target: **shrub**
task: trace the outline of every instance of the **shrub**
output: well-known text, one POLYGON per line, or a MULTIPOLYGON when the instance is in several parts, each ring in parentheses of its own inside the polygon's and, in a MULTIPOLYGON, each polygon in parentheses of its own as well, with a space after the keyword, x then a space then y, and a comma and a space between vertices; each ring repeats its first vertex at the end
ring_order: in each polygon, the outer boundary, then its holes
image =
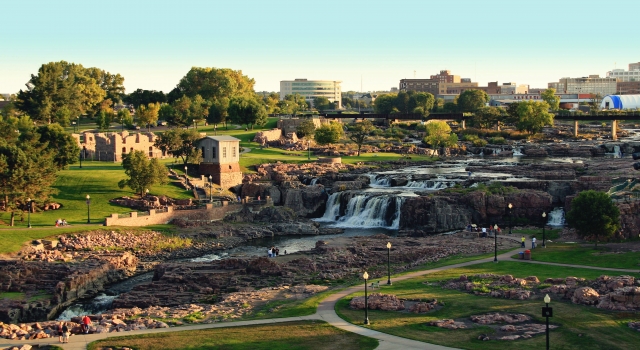
POLYGON ((470 141, 472 142, 477 140, 480 138, 475 134, 463 134, 461 138, 462 141, 470 141))
POLYGON ((478 147, 482 147, 486 146, 488 142, 486 140, 482 139, 478 139, 473 141, 473 146, 478 147))
POLYGON ((493 137, 488 140, 488 142, 491 144, 506 144, 505 138, 503 137, 493 137))

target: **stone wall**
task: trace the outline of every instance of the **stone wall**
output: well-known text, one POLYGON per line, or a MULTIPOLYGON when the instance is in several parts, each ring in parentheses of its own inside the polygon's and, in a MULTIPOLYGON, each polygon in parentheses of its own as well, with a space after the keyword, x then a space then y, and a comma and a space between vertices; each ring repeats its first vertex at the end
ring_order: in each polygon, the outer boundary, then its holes
POLYGON ((281 129, 277 128, 275 129, 263 131, 258 132, 254 138, 254 141, 258 139, 263 140, 266 142, 274 141, 279 140, 282 136, 283 134, 281 129))
MULTIPOLYGON (((285 134, 297 131, 297 127, 304 121, 308 118, 292 118, 290 119, 279 119, 277 123, 278 129, 282 130, 285 134)), ((324 124, 328 124, 331 120, 324 118, 311 118, 316 128, 318 128, 324 124)))
POLYGON ((121 161, 123 155, 130 153, 135 150, 144 152, 151 158, 163 158, 162 151, 153 145, 157 137, 154 133, 148 132, 142 132, 131 134, 127 131, 117 133, 94 133, 86 132, 82 134, 83 141, 80 134, 71 134, 76 140, 80 148, 85 150, 85 159, 89 159, 101 161, 121 161))
POLYGON ((113 213, 111 217, 107 217, 105 221, 105 226, 143 226, 159 224, 165 224, 176 218, 187 218, 201 220, 221 220, 228 213, 241 211, 242 206, 236 203, 231 203, 223 201, 221 206, 218 207, 208 203, 205 208, 201 209, 183 210, 176 210, 172 207, 167 207, 167 211, 161 212, 152 209, 142 215, 137 212, 130 212, 128 217, 120 217, 121 214, 113 213))
POLYGON ((213 183, 219 184, 223 189, 228 189, 237 185, 242 184, 243 175, 241 171, 238 163, 229 164, 201 163, 199 163, 199 173, 204 175, 211 174, 213 183))

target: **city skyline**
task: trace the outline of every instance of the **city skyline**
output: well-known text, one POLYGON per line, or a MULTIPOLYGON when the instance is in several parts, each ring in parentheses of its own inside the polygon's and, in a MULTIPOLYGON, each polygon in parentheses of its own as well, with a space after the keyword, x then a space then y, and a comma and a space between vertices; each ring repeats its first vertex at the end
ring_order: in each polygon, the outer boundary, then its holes
POLYGON ((109 8, 73 0, 64 0, 53 3, 40 0, 28 0, 2 5, 6 15, 0 26, 4 35, 5 52, 0 58, 0 93, 17 93, 43 63, 64 60, 124 75, 127 93, 139 88, 169 92, 192 66, 237 69, 256 80, 255 91, 279 91, 279 81, 299 78, 342 81, 342 91, 377 91, 397 87, 401 78, 427 78, 444 69, 485 86, 489 81, 514 82, 541 89, 563 77, 580 77, 597 74, 604 78, 607 71, 640 61, 640 48, 627 42, 640 32, 634 25, 633 16, 640 7, 637 2, 619 1, 615 16, 598 11, 594 4, 577 1, 555 2, 544 0, 533 5, 498 0, 481 2, 459 0, 435 4, 422 1, 406 1, 401 5, 392 5, 386 2, 352 1, 347 3, 331 0, 309 5, 291 1, 262 2, 245 0, 233 2, 186 0, 178 4, 167 1, 139 1, 133 4, 118 0, 110 2, 109 8))

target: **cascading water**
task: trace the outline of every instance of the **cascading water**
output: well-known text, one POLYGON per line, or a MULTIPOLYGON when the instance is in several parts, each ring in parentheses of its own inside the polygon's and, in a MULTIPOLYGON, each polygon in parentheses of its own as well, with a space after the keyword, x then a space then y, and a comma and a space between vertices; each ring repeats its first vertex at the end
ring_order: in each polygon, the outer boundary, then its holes
POLYGON ((616 158, 620 158, 622 157, 622 153, 619 145, 614 145, 614 157, 616 158))
POLYGON ((522 147, 519 147, 515 148, 514 146, 513 151, 513 156, 524 156, 524 154, 522 152, 522 147))
POLYGON ((316 184, 318 180, 318 178, 313 178, 310 183, 310 186, 316 185, 316 184))
POLYGON ((69 321, 72 317, 76 317, 89 314, 100 314, 110 309, 114 299, 117 297, 113 296, 102 294, 91 300, 81 304, 75 304, 71 306, 66 309, 58 316, 57 320, 64 320, 69 321))
POLYGON ((370 178, 370 186, 373 187, 390 187, 391 185, 390 183, 391 179, 385 176, 376 174, 367 174, 370 178))
POLYGON ((340 217, 342 200, 341 196, 351 194, 344 192, 340 192, 329 195, 324 216, 315 220, 321 222, 335 222, 334 227, 351 228, 370 228, 379 227, 391 229, 399 229, 400 211, 404 199, 402 196, 382 194, 358 194, 350 198, 343 211, 344 215, 340 217))
POLYGON ((564 226, 565 224, 564 210, 562 208, 558 207, 551 211, 548 216, 549 218, 547 224, 547 225, 552 226, 564 226))
POLYGON ((404 187, 411 188, 431 190, 438 190, 445 189, 453 185, 450 183, 442 181, 435 181, 429 180, 427 181, 411 181, 404 187))

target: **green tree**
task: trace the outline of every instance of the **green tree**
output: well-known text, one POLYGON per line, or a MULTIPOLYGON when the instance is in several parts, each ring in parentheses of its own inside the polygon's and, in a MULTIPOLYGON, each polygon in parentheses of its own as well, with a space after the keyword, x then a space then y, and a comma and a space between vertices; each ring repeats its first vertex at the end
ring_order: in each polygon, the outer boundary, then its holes
POLYGON ((395 97, 394 104, 395 108, 401 113, 409 113, 410 109, 411 109, 410 102, 411 98, 414 93, 414 91, 405 92, 403 91, 398 93, 395 97))
POLYGON ((230 99, 226 97, 225 97, 214 100, 209 108, 209 113, 207 119, 208 123, 214 125, 214 129, 218 127, 216 126, 223 123, 226 124, 228 116, 228 111, 230 99))
POLYGON ((298 137, 301 138, 305 137, 310 138, 315 134, 315 125, 312 118, 309 118, 302 120, 301 123, 297 126, 296 131, 298 137))
POLYGON ((144 196, 145 190, 157 184, 165 184, 167 181, 167 168, 159 162, 156 158, 149 159, 144 151, 136 150, 124 156, 122 164, 128 179, 120 180, 118 184, 119 188, 129 187, 141 196, 144 196))
POLYGON ((503 117, 503 110, 498 107, 480 107, 475 113, 471 120, 472 124, 480 128, 489 128, 495 125, 499 124, 503 117))
POLYGON ((392 113, 395 107, 395 101, 398 94, 385 94, 377 97, 374 102, 374 109, 376 113, 383 114, 388 114, 392 113))
POLYGON ((308 110, 309 106, 305 99, 301 94, 294 94, 286 95, 283 100, 279 101, 277 105, 278 113, 283 114, 289 114, 296 115, 300 111, 308 110))
POLYGON ((593 94, 594 93, 590 94, 590 99, 588 103, 591 108, 591 110, 596 111, 596 112, 599 111, 601 102, 603 98, 602 94, 601 93, 597 93, 593 94))
POLYGON ((100 130, 104 131, 109 129, 111 124, 113 121, 113 116, 112 114, 105 111, 100 111, 97 116, 95 120, 99 130, 100 130))
POLYGON ((423 92, 418 92, 411 95, 409 101, 409 109, 413 113, 417 113, 421 114, 426 117, 429 113, 433 108, 435 102, 435 98, 432 94, 423 92))
POLYGON ((119 110, 117 114, 117 118, 120 123, 128 128, 132 128, 134 124, 133 118, 130 112, 127 108, 124 108, 119 110))
POLYGON ((549 105, 545 102, 526 100, 518 103, 517 111, 518 119, 515 127, 519 130, 523 130, 533 134, 541 131, 544 126, 553 124, 553 115, 549 113, 549 105))
POLYGON ((333 104, 325 97, 315 97, 313 100, 313 105, 318 111, 323 112, 326 110, 331 109, 333 108, 333 104))
POLYGON ((344 131, 343 127, 340 123, 336 122, 331 122, 331 123, 323 125, 316 129, 314 137, 316 142, 321 145, 324 145, 336 143, 344 136, 344 131))
POLYGON ((458 109, 463 112, 474 112, 480 108, 485 106, 489 101, 489 96, 485 91, 472 89, 473 90, 466 90, 460 94, 457 103, 458 109))
POLYGON ((187 129, 173 128, 175 129, 170 129, 163 133, 158 135, 154 145, 165 153, 167 153, 175 157, 181 158, 183 163, 185 166, 190 162, 195 162, 196 153, 195 144, 202 137, 198 131, 194 129, 187 129))
POLYGON ((242 71, 223 68, 214 68, 192 67, 186 75, 181 79, 176 88, 180 94, 192 98, 199 94, 203 99, 210 101, 224 97, 230 98, 247 94, 253 94, 255 81, 251 78, 242 74, 242 71))
POLYGON ((70 126, 71 112, 66 106, 62 106, 56 111, 55 116, 52 120, 63 126, 70 126))
POLYGON ((452 134, 450 126, 444 121, 434 121, 429 122, 425 124, 427 135, 422 141, 434 148, 451 147, 457 144, 458 140, 456 134, 452 134))
POLYGON ((158 114, 159 121, 160 120, 166 121, 169 125, 173 126, 177 126, 177 114, 173 106, 165 103, 161 105, 158 114))
POLYGON ((155 125, 158 120, 159 115, 160 105, 156 103, 151 103, 146 106, 140 105, 136 110, 136 116, 141 126, 147 126, 149 133, 150 131, 151 124, 155 125))
POLYGON ((61 108, 65 107, 72 118, 89 112, 94 113, 94 108, 106 98, 108 94, 104 88, 109 88, 111 92, 119 90, 120 86, 111 86, 108 82, 96 80, 98 68, 85 69, 82 65, 61 61, 42 64, 37 74, 33 75, 27 84, 28 88, 26 91, 21 90, 17 96, 16 107, 32 117, 34 121, 51 123, 61 108))
POLYGON ((542 100, 546 102, 550 107, 551 111, 555 111, 559 110, 560 97, 556 95, 556 89, 552 88, 549 88, 542 92, 541 95, 542 100))
POLYGON ((131 104, 136 108, 142 105, 147 105, 150 103, 158 103, 162 104, 167 102, 167 97, 162 91, 148 90, 138 89, 133 92, 123 97, 123 102, 131 104))
POLYGON ((348 135, 349 139, 355 143, 358 147, 358 151, 357 156, 360 156, 361 147, 366 141, 371 134, 376 128, 370 120, 365 119, 361 122, 357 122, 353 124, 348 127, 348 135))
POLYGON ((172 105, 174 113, 171 119, 167 119, 167 122, 171 125, 182 127, 186 127, 192 124, 193 119, 191 115, 191 99, 186 96, 182 96, 182 97, 174 101, 172 105))
POLYGON ((569 226, 575 228, 580 236, 587 238, 595 238, 595 243, 596 249, 599 238, 606 238, 611 236, 620 229, 620 224, 619 219, 620 213, 618 208, 613 202, 607 193, 591 190, 581 192, 571 201, 571 209, 566 215, 566 219, 569 226))
POLYGON ((70 134, 65 131, 63 127, 58 124, 51 124, 38 127, 36 131, 39 135, 39 141, 42 147, 51 151, 53 158, 53 163, 56 165, 57 169, 64 169, 70 164, 74 163, 79 159, 80 149, 75 139, 70 134))
POLYGON ((255 96, 238 96, 240 97, 235 97, 230 100, 228 111, 230 117, 233 122, 239 124, 243 124, 247 126, 247 128, 253 129, 253 125, 265 125, 268 119, 265 107, 262 104, 255 96))
POLYGON ((203 99, 200 95, 196 95, 192 100, 190 109, 191 109, 190 113, 196 128, 196 130, 199 123, 204 123, 209 113, 209 108, 211 104, 207 101, 203 99))
POLYGON ((444 112, 453 113, 458 111, 458 105, 454 102, 447 102, 443 104, 443 110, 444 112))

